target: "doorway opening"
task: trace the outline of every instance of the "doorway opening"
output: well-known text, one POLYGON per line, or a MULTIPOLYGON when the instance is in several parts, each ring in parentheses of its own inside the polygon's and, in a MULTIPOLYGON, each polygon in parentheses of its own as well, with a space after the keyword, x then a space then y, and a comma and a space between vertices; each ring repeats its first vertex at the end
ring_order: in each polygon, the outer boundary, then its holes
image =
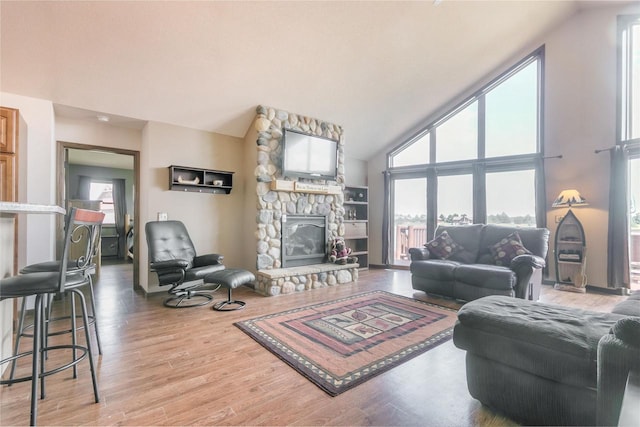
MULTIPOLYGON (((133 286, 138 287, 139 256, 138 258, 139 224, 139 152, 109 147, 64 142, 58 141, 58 170, 57 203, 66 210, 75 207, 102 211, 106 214, 103 226, 98 270, 103 263, 108 264, 129 263, 133 264, 133 286)), ((62 233, 62 220, 58 225, 58 233, 62 233)))

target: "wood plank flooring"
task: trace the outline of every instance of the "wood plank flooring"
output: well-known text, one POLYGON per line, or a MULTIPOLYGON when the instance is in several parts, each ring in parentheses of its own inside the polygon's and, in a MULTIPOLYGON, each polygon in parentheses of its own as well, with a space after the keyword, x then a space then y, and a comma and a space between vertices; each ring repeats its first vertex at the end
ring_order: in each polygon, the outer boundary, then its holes
MULTIPOLYGON (((208 306, 180 310, 165 308, 162 304, 165 294, 144 295, 132 290, 132 265, 104 265, 96 287, 103 355, 96 358, 101 401, 94 404, 88 364, 85 360, 79 365, 79 377, 73 380, 70 370, 47 377, 47 397, 39 402, 38 424, 43 425, 324 425, 351 426, 367 425, 438 426, 497 426, 514 424, 486 409, 469 395, 466 387, 464 353, 448 342, 336 397, 330 397, 233 325, 235 321, 337 298, 359 292, 377 289, 455 307, 456 302, 431 298, 411 288, 409 271, 377 270, 362 271, 359 282, 285 296, 263 297, 246 288, 235 291, 233 296, 248 303, 244 310, 232 312, 215 312, 208 306)), ((0 425, 28 425, 30 382, 0 387, 0 425)), ((540 300, 606 312, 623 297, 598 294, 575 294, 557 291, 545 286, 540 300)), ((52 354, 47 365, 52 367, 62 356, 52 354)), ((21 366, 22 373, 30 370, 27 359, 21 366)), ((227 296, 219 291, 214 296, 217 301, 227 296)), ((56 308, 64 307, 66 301, 57 301, 56 308)), ((68 336, 59 336, 56 340, 68 340, 68 336)), ((25 340, 25 349, 31 346, 30 340, 25 340)))

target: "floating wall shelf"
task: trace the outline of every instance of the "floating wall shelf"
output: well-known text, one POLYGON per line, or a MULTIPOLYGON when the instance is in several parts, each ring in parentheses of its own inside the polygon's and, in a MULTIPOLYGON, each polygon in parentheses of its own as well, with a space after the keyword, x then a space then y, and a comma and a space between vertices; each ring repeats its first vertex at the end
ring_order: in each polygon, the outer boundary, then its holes
POLYGON ((217 194, 229 194, 232 189, 233 179, 233 172, 171 165, 169 168, 169 189, 175 191, 195 192, 217 194))

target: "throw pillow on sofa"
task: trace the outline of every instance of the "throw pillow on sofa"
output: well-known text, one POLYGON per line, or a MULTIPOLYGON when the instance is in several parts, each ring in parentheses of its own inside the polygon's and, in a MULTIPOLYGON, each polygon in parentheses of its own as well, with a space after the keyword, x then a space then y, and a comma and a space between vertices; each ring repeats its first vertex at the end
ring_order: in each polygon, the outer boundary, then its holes
POLYGON ((511 262, 517 255, 530 254, 532 253, 524 247, 518 232, 514 232, 493 245, 489 246, 490 251, 494 258, 496 265, 503 266, 510 266, 511 262))
POLYGON ((464 248, 463 246, 455 242, 450 236, 447 231, 443 231, 440 235, 425 244, 425 246, 433 256, 442 259, 447 259, 452 255, 463 250, 464 248))

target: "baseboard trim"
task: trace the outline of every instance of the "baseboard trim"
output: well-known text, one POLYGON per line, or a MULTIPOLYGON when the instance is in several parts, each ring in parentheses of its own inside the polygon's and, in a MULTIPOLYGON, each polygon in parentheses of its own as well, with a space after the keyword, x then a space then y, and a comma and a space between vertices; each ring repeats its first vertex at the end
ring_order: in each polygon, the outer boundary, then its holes
POLYGON ((371 264, 370 262, 369 267, 371 269, 385 269, 392 268, 392 267, 388 265, 376 264, 371 264))
POLYGON ((369 268, 372 269, 385 269, 404 270, 410 270, 409 266, 393 265, 373 264, 369 264, 369 268))
POLYGON ((599 286, 591 285, 586 285, 587 291, 592 292, 604 294, 621 295, 623 296, 628 294, 627 292, 627 288, 607 288, 599 286))
MULTIPOLYGON (((628 291, 627 288, 609 288, 601 286, 593 285, 586 285, 587 292, 591 292, 604 294, 617 295, 628 295, 628 291)), ((556 282, 552 280, 547 279, 543 279, 542 284, 547 285, 554 286, 556 282)))

